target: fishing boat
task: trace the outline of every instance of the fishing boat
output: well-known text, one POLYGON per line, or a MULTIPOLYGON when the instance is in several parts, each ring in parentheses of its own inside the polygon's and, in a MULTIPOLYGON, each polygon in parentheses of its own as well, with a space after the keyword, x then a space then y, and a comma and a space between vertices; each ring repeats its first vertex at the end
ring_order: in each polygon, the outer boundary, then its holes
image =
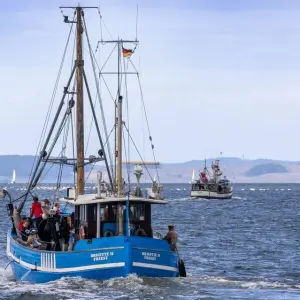
POLYGON ((225 175, 222 179, 222 172, 220 168, 219 160, 213 161, 211 166, 212 172, 211 176, 206 164, 206 159, 205 161, 205 165, 202 172, 200 172, 198 180, 194 178, 194 170, 191 183, 191 192, 190 196, 194 198, 217 199, 231 199, 232 197, 233 189, 231 184, 225 175))
MULTIPOLYGON (((132 44, 136 48, 137 40, 112 39, 108 40, 101 39, 97 46, 113 45, 117 56, 117 74, 118 83, 117 94, 112 103, 115 115, 112 127, 115 133, 115 151, 111 157, 109 135, 107 131, 97 76, 94 76, 96 94, 101 109, 102 131, 99 124, 86 73, 86 63, 83 59, 83 36, 86 36, 86 43, 91 61, 95 67, 95 56, 90 43, 85 14, 87 8, 98 9, 98 7, 76 7, 60 7, 61 10, 73 9, 74 13, 72 21, 64 14, 64 20, 70 27, 66 49, 75 26, 75 46, 76 59, 72 66, 71 73, 65 87, 52 123, 49 123, 48 130, 43 132, 43 143, 39 148, 26 193, 17 199, 12 199, 8 190, 1 189, 1 196, 9 199, 7 210, 13 226, 8 232, 6 252, 16 280, 37 283, 49 282, 64 277, 79 277, 102 280, 117 277, 124 277, 132 273, 142 276, 157 277, 171 277, 186 276, 184 264, 174 243, 163 239, 163 235, 153 229, 151 214, 154 205, 167 205, 169 201, 143 197, 139 186, 140 170, 135 169, 134 174, 137 180, 137 184, 132 192, 130 179, 132 174, 128 174, 127 184, 123 177, 123 163, 131 164, 129 160, 122 161, 123 153, 127 154, 124 136, 131 140, 128 123, 124 121, 122 111, 123 100, 121 84, 126 84, 123 76, 130 73, 120 67, 123 60, 129 60, 134 51, 123 46, 132 44), (55 206, 45 208, 40 225, 29 232, 30 239, 25 240, 18 228, 20 217, 24 215, 24 210, 30 206, 31 195, 39 185, 44 175, 48 171, 46 167, 49 163, 58 167, 57 191, 53 191, 53 203, 59 196, 61 206, 65 205, 58 214, 55 206), (96 153, 86 158, 84 104, 90 109, 98 143, 96 153), (106 183, 100 170, 97 174, 97 194, 85 194, 86 173, 91 172, 96 163, 103 164, 108 178, 106 183), (60 197, 60 189, 64 168, 72 168, 74 172, 74 185, 70 186, 64 196, 60 197), (53 154, 57 144, 59 149, 57 157, 53 154), (65 149, 71 144, 72 148, 70 152, 65 149), (16 201, 20 201, 18 207, 14 208, 16 201), (74 88, 70 86, 74 78, 74 88), (84 97, 84 85, 86 90, 86 97, 84 97), (71 138, 66 138, 71 132, 71 138)), ((147 163, 139 163, 143 168, 147 168, 147 163)), ((149 133, 152 151, 154 148, 151 137, 149 133)), ((100 68, 101 77, 105 72, 100 68)), ((65 60, 65 50, 62 62, 65 60)), ((101 21, 102 16, 98 10, 101 21)))

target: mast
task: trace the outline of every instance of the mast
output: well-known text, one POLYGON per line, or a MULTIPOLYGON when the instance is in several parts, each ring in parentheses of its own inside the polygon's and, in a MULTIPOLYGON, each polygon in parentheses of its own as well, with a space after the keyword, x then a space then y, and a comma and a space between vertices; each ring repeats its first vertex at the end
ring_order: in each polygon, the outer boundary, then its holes
POLYGON ((120 44, 121 42, 118 38, 118 93, 117 116, 117 161, 118 159, 117 168, 117 196, 120 197, 122 193, 122 101, 123 97, 120 94, 120 58, 121 60, 120 53, 120 44))
POLYGON ((77 90, 76 93, 77 97, 76 106, 76 127, 77 149, 77 190, 78 194, 84 194, 84 118, 83 95, 83 70, 82 47, 82 36, 83 32, 82 21, 82 16, 83 12, 82 7, 78 6, 76 9, 77 18, 76 29, 76 86, 77 90))

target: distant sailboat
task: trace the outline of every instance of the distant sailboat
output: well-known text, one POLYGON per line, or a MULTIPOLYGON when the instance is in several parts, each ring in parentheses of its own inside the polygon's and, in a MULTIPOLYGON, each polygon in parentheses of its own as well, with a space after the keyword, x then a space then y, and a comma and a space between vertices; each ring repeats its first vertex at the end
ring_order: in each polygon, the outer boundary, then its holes
POLYGON ((14 184, 16 180, 16 174, 15 170, 13 170, 13 174, 11 184, 14 184))
POLYGON ((193 169, 192 178, 190 182, 189 180, 189 184, 193 183, 195 180, 195 172, 193 169))

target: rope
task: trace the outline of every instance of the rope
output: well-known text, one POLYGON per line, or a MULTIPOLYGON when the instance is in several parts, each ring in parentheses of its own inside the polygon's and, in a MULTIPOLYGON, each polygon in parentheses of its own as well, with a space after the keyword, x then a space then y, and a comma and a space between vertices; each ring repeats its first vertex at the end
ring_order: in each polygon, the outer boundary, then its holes
POLYGON ((145 162, 142 157, 136 145, 127 128, 125 123, 123 124, 128 133, 129 136, 137 152, 140 157, 140 158, 143 163, 143 165, 144 165, 147 172, 152 181, 153 181, 153 179, 146 165, 145 166, 145 162))
MULTIPOLYGON (((152 142, 152 137, 150 132, 150 128, 148 120, 148 116, 147 116, 145 104, 144 99, 143 93, 141 85, 141 83, 140 78, 138 73, 137 75, 139 84, 141 95, 142 104, 144 109, 145 117, 148 130, 150 144, 151 144, 152 151, 154 162, 156 162, 156 159, 154 150, 154 146, 152 142)), ((157 175, 158 183, 160 182, 159 177, 157 164, 155 164, 156 174, 157 175)))
MULTIPOLYGON (((63 141, 61 153, 59 156, 60 157, 65 156, 67 140, 68 139, 68 135, 70 124, 71 118, 69 113, 65 128, 64 129, 63 141)), ((59 193, 61 185, 62 174, 64 165, 63 163, 60 163, 59 168, 59 172, 57 181, 56 192, 56 198, 60 197, 59 196, 59 193)))
POLYGON ((108 134, 107 129, 105 116, 103 106, 102 100, 101 98, 98 84, 97 79, 95 67, 95 63, 92 49, 91 48, 90 40, 89 39, 88 32, 85 20, 85 18, 83 15, 83 21, 86 33, 87 43, 88 41, 89 52, 92 64, 94 77, 95 83, 97 90, 98 98, 100 106, 101 111, 101 115, 104 129, 105 137, 107 140, 107 145, 109 160, 110 161, 112 177, 114 178, 113 165, 112 161, 113 162, 110 148, 110 144, 108 138, 108 134))
POLYGON ((31 185, 31 189, 32 191, 35 187, 38 181, 39 180, 42 173, 48 160, 59 137, 63 129, 68 118, 68 109, 70 108, 67 108, 67 109, 64 116, 58 129, 58 131, 55 136, 46 159, 43 165, 40 169, 40 170, 33 183, 33 188, 31 185))
MULTIPOLYGON (((46 129, 47 129, 53 105, 57 90, 61 74, 65 59, 72 30, 73 26, 74 23, 70 26, 70 29, 67 40, 64 50, 58 73, 55 83, 50 102, 45 120, 42 131, 39 141, 34 158, 34 159, 31 170, 29 176, 29 178, 31 177, 37 157, 38 152, 40 148, 43 143, 45 136, 46 129)), ((75 15, 74 15, 73 20, 74 22, 75 17, 75 15)), ((27 183, 28 185, 29 183, 30 178, 27 183)))
MULTIPOLYGON (((92 171, 93 170, 96 163, 94 163, 91 169, 88 174, 86 180, 85 178, 85 183, 86 183, 92 171)), ((113 127, 109 134, 108 139, 113 131, 114 127, 113 127)), ((104 146, 106 145, 107 141, 106 139, 106 143, 105 141, 104 146)))
POLYGON ((110 36, 111 39, 113 39, 113 38, 108 29, 103 20, 103 18, 100 11, 100 8, 98 8, 99 18, 100 16, 100 21, 101 35, 101 41, 102 39, 102 28, 101 24, 103 23, 103 24, 105 27, 107 31, 110 36), (102 23, 101 22, 102 20, 102 23))

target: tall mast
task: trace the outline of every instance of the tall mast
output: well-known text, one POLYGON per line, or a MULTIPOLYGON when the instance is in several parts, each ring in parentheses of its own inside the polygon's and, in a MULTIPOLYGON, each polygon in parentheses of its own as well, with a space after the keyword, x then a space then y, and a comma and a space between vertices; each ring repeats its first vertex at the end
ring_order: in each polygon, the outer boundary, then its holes
POLYGON ((120 197, 122 193, 122 97, 120 94, 120 44, 121 42, 118 38, 118 92, 117 115, 118 113, 117 122, 117 158, 118 162, 117 167, 117 196, 120 197))
POLYGON ((76 106, 76 126, 77 148, 77 190, 78 194, 84 194, 84 118, 83 95, 83 70, 82 47, 82 36, 83 32, 82 21, 82 16, 83 12, 82 7, 77 6, 76 9, 77 18, 76 29, 76 86, 77 90, 76 93, 77 97, 76 106))

